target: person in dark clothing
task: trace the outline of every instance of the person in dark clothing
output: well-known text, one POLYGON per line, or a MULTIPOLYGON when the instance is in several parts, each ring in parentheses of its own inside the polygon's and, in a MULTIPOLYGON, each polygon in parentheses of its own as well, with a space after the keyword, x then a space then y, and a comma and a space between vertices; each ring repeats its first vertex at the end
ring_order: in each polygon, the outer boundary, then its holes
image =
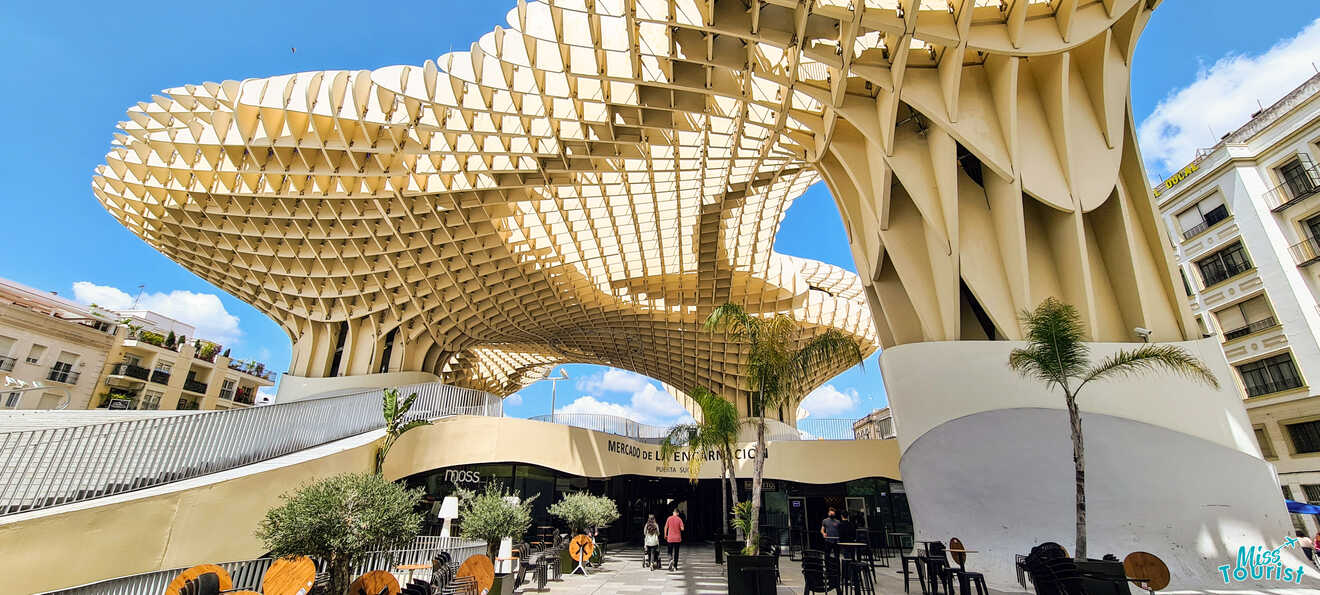
POLYGON ((840 512, 839 533, 839 543, 851 543, 856 541, 856 525, 850 519, 849 513, 846 511, 840 512))
POLYGON ((823 519, 820 532, 824 540, 827 555, 836 557, 838 553, 838 544, 840 540, 840 522, 836 517, 836 509, 830 506, 827 511, 827 517, 823 519))

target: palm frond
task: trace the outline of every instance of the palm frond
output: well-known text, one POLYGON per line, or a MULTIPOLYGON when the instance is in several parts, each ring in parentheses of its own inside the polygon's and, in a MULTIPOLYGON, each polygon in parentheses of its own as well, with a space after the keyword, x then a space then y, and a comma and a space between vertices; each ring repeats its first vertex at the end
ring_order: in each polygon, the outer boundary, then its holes
POLYGON ((394 388, 387 388, 383 390, 383 416, 387 425, 392 425, 393 421, 397 418, 398 412, 397 408, 398 400, 398 390, 394 388))
POLYGON ((1160 344, 1151 344, 1130 350, 1121 350, 1104 359, 1085 373, 1078 388, 1093 380, 1102 380, 1106 378, 1128 376, 1143 372, 1162 369, 1172 373, 1205 383, 1215 388, 1219 388, 1219 381, 1203 362, 1185 350, 1174 345, 1160 344))
POLYGON ((1015 349, 1010 352, 1009 361, 1010 367, 1023 377, 1033 377, 1045 382, 1047 386, 1062 385, 1066 378, 1054 374, 1057 369, 1047 350, 1043 349, 1037 345, 1032 345, 1027 347, 1015 349))
POLYGON ((860 347, 854 339, 835 329, 831 329, 815 337, 793 354, 789 363, 790 383, 799 386, 807 381, 811 375, 822 367, 843 364, 863 365, 863 358, 860 347))
POLYGON ((410 410, 418 396, 418 394, 414 392, 405 399, 398 407, 398 416, 405 416, 410 410))
POLYGON ((1033 354, 1034 365, 1039 366, 1039 371, 1034 371, 1029 374, 1055 382, 1062 382, 1069 378, 1079 376, 1085 371, 1089 360, 1089 349, 1086 343, 1085 329, 1080 313, 1072 306, 1050 296, 1034 309, 1022 312, 1021 321, 1024 327, 1029 352, 1033 354))
POLYGON ((683 449, 696 438, 700 430, 697 424, 679 424, 669 428, 661 443, 661 454, 662 458, 667 458, 676 452, 683 449))
POLYGON ((431 421, 423 419, 419 419, 410 421, 402 425, 397 434, 402 434, 417 427, 433 425, 431 421))
POLYGON ((761 321, 747 313, 741 306, 731 303, 725 303, 715 308, 707 317, 704 326, 708 331, 720 332, 732 337, 742 339, 750 339, 754 337, 759 329, 761 321))

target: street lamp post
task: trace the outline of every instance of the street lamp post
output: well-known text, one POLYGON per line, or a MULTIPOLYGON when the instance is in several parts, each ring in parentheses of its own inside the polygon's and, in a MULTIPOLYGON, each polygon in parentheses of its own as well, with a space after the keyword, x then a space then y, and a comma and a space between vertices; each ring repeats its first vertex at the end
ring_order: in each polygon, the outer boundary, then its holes
POLYGON ((536 381, 549 380, 552 384, 552 394, 551 405, 550 420, 553 424, 557 392, 557 382, 563 380, 568 380, 569 376, 564 368, 560 368, 560 375, 552 378, 553 369, 548 370, 545 376, 536 381))

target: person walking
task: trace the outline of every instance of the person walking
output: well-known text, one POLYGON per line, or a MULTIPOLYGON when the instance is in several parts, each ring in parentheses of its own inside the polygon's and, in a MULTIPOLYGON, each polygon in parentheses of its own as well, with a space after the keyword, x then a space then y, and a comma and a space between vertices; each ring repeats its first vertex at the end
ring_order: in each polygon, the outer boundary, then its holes
POLYGON ((650 514, 644 527, 644 543, 647 565, 651 571, 659 568, 659 555, 660 529, 654 515, 650 514))
POLYGON ((837 557, 841 523, 836 517, 836 509, 830 506, 827 511, 827 516, 822 522, 820 532, 825 543, 826 553, 832 557, 837 557))
POLYGON ((668 550, 670 558, 669 570, 678 570, 679 555, 682 539, 682 532, 685 528, 682 520, 679 516, 679 512, 676 507, 665 523, 665 539, 668 545, 668 550))

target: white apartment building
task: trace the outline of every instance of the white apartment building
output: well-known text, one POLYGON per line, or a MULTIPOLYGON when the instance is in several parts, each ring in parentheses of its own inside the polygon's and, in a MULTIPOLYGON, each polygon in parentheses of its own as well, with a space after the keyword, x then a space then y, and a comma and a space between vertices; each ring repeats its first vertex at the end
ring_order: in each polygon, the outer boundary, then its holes
POLYGON ((886 407, 881 409, 876 409, 864 417, 853 422, 853 431, 855 439, 889 439, 897 437, 890 409, 886 407))
MULTIPOLYGON (((1195 161, 1154 189, 1155 201, 1172 240, 1193 310, 1207 336, 1218 335, 1237 377, 1227 380, 1240 386, 1262 455, 1274 464, 1285 498, 1320 504, 1320 168, 1320 75, 1316 75, 1284 98, 1257 113, 1241 128, 1224 136, 1215 147, 1199 152, 1195 161)), ((1315 517, 1293 515, 1294 525, 1312 535, 1320 528, 1315 517)))
POLYGON ((257 391, 274 384, 275 373, 259 362, 230 358, 230 351, 211 341, 196 337, 194 327, 155 312, 143 310, 113 311, 93 305, 87 307, 55 294, 0 278, 0 409, 189 409, 222 410, 257 405, 257 391), (29 384, 39 382, 44 389, 24 391, 6 387, 11 380, 29 384))

